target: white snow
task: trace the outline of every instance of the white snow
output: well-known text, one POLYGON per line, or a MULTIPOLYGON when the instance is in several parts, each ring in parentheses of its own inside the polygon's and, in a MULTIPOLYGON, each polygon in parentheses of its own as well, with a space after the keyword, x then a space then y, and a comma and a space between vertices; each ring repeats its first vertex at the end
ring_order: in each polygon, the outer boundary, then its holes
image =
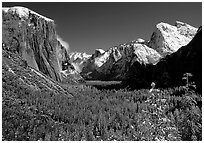
POLYGON ((87 59, 91 57, 91 55, 84 53, 83 52, 82 57, 87 59))
POLYGON ((115 60, 116 61, 117 61, 122 58, 122 54, 120 52, 117 47, 113 47, 112 50, 113 56, 115 60))
POLYGON ((109 50, 108 52, 106 52, 102 55, 98 57, 96 57, 94 63, 97 67, 101 67, 109 58, 110 54, 109 50))
POLYGON ((175 25, 177 26, 173 26, 169 24, 162 22, 156 25, 156 29, 152 38, 151 39, 149 46, 154 49, 156 50, 163 56, 170 54, 177 51, 179 48, 186 45, 191 41, 197 30, 197 28, 195 28, 187 24, 180 22, 177 21, 175 25))
POLYGON ((137 56, 137 60, 138 62, 147 64, 148 63, 154 63, 158 61, 161 57, 159 53, 155 50, 146 46, 147 45, 137 43, 135 44, 134 45, 134 52, 137 56))
POLYGON ((135 41, 138 43, 144 43, 146 41, 143 39, 139 38, 135 41))
POLYGON ((94 51, 99 51, 102 55, 105 51, 102 49, 97 49, 94 51))
POLYGON ((94 62, 97 67, 101 67, 103 64, 107 62, 111 55, 113 55, 115 62, 122 58, 122 54, 118 49, 117 47, 112 47, 107 51, 102 50, 104 51, 103 54, 98 57, 96 57, 94 62))
POLYGON ((40 17, 46 20, 47 21, 52 21, 53 23, 53 20, 39 14, 31 10, 30 10, 27 8, 19 6, 14 6, 16 7, 3 7, 2 10, 7 13, 7 12, 12 11, 12 13, 15 13, 19 15, 19 17, 23 18, 22 17, 28 18, 29 16, 29 12, 38 16, 39 17, 40 17))
POLYGON ((85 60, 91 57, 92 55, 87 54, 85 53, 77 52, 73 52, 69 54, 71 60, 73 61, 79 58, 79 59, 84 60, 85 60))

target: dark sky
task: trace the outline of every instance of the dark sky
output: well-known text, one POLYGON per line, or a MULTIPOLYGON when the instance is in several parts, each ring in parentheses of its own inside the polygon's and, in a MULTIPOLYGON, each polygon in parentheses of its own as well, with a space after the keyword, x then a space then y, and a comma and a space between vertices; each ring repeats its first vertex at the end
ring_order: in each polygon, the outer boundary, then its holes
POLYGON ((2 6, 23 6, 28 8, 42 15, 52 19, 55 21, 58 35, 63 38, 63 40, 68 42, 72 51, 86 52, 87 53, 92 54, 96 48, 101 48, 105 50, 111 47, 122 43, 129 42, 138 38, 142 38, 146 40, 149 40, 155 28, 155 25, 160 22, 165 22, 174 25, 176 20, 182 21, 187 23, 193 26, 198 27, 202 25, 202 2, 190 3, 185 2, 180 3, 176 2, 172 3, 160 3, 156 2, 152 3, 148 2, 143 3, 141 2, 128 3, 122 2, 112 2, 114 3, 106 2, 97 2, 93 3, 89 2, 84 3, 80 2, 72 3, 74 2, 61 2, 57 3, 55 2, 45 3, 35 2, 29 3, 2 3, 2 6))

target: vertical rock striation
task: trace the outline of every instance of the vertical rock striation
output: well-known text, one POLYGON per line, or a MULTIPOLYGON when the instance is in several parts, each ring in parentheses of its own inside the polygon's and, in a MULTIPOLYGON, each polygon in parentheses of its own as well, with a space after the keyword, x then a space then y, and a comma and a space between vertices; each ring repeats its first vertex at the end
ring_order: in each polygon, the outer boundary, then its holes
POLYGON ((27 61, 28 65, 42 72, 57 81, 61 81, 61 77, 60 72, 62 68, 61 64, 63 52, 62 48, 57 39, 57 33, 56 35, 55 25, 54 21, 50 19, 40 15, 35 12, 23 7, 12 7, 10 8, 2 8, 2 15, 3 13, 2 20, 2 41, 5 46, 8 50, 20 54, 23 58, 23 59, 27 61))

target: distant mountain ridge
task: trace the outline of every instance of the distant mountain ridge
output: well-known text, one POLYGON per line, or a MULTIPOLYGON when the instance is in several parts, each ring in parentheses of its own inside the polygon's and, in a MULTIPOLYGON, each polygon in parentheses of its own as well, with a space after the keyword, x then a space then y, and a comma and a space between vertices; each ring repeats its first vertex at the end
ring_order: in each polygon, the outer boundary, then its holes
MULTIPOLYGON (((197 29, 194 27, 182 22, 176 21, 175 26, 162 22, 156 25, 156 28, 151 37, 149 41, 138 38, 138 39, 128 43, 121 44, 118 46, 111 47, 109 50, 105 51, 98 55, 96 52, 88 58, 84 59, 77 63, 79 68, 82 76, 86 79, 95 80, 124 80, 126 74, 129 70, 129 67, 135 63, 133 62, 137 62, 141 65, 152 64, 156 64, 160 59, 177 51, 181 47, 187 45, 192 39, 196 33, 197 29)), ((77 62, 73 61, 74 65, 77 62)))
POLYGON ((202 27, 200 27, 197 31, 196 35, 193 38, 186 46, 182 46, 180 49, 175 52, 163 58, 155 65, 148 64, 146 65, 140 65, 140 68, 138 68, 138 64, 134 63, 130 68, 130 72, 127 73, 127 77, 123 82, 123 84, 132 88, 147 88, 150 86, 151 82, 155 82, 158 88, 159 87, 167 87, 184 85, 186 84, 182 79, 184 75, 184 74, 189 73, 192 75, 191 79, 189 81, 193 81, 197 88, 197 91, 200 92, 202 91, 202 27))

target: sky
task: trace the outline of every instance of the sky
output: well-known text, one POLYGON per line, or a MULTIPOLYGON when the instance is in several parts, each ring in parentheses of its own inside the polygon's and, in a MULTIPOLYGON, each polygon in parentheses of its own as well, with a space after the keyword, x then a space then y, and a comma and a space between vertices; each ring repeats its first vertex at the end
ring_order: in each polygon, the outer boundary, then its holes
POLYGON ((158 23, 163 22, 173 25, 175 24, 175 21, 181 21, 189 24, 195 27, 198 27, 202 25, 202 2, 196 2, 192 3, 188 2, 173 2, 175 3, 161 2, 74 2, 35 2, 19 3, 15 2, 9 3, 4 1, 2 4, 3 7, 17 6, 21 6, 26 7, 42 15, 52 19, 55 21, 57 33, 63 40, 69 43, 69 46, 72 52, 76 51, 79 52, 84 52, 88 54, 93 54, 95 51, 95 49, 101 49, 108 50, 111 46, 116 46, 123 43, 130 42, 139 38, 149 40, 158 23))

